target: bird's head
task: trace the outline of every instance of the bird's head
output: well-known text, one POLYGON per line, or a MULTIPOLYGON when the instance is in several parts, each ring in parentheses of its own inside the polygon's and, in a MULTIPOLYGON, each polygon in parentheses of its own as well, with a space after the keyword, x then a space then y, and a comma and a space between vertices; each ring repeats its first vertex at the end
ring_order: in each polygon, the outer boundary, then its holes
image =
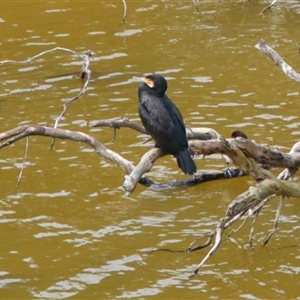
POLYGON ((234 138, 241 137, 245 139, 248 139, 246 135, 246 134, 239 130, 235 130, 237 131, 233 131, 231 137, 234 138))
POLYGON ((144 84, 145 84, 151 89, 152 93, 157 95, 159 96, 163 96, 168 88, 166 79, 162 76, 157 74, 152 74, 143 78, 144 84))

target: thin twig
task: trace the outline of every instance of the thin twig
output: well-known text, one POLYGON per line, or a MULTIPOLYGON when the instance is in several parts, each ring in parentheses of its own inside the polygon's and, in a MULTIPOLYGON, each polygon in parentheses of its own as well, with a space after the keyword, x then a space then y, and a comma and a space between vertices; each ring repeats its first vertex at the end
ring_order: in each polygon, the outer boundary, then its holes
POLYGON ((17 187, 19 187, 20 182, 24 168, 25 168, 25 164, 28 154, 29 142, 29 138, 28 136, 26 137, 25 152, 22 165, 18 178, 17 183, 17 187))
POLYGON ((193 0, 194 5, 196 9, 197 14, 199 11, 199 0, 193 0))
POLYGON ((79 93, 74 97, 65 101, 63 105, 63 110, 59 117, 55 120, 54 128, 57 128, 58 124, 58 123, 64 115, 67 109, 67 105, 72 102, 76 100, 86 93, 87 87, 90 81, 91 75, 91 71, 88 69, 89 65, 90 58, 92 57, 91 51, 89 50, 85 52, 85 53, 83 66, 81 70, 81 75, 79 76, 84 78, 86 76, 87 78, 83 87, 79 93))
POLYGON ((123 15, 122 20, 119 24, 118 26, 119 26, 125 22, 125 20, 127 12, 127 7, 126 0, 122 0, 124 9, 124 11, 123 15))
POLYGON ((280 215, 281 209, 283 204, 284 196, 281 196, 279 202, 276 212, 276 214, 274 222, 273 228, 271 232, 267 238, 264 242, 263 245, 266 245, 269 241, 271 237, 275 234, 278 226, 280 215))
POLYGON ((200 268, 214 253, 218 248, 220 245, 222 241, 222 234, 224 230, 226 222, 227 222, 227 218, 225 217, 220 220, 216 229, 216 234, 214 246, 211 249, 203 259, 198 265, 196 269, 194 270, 194 274, 197 274, 200 268))
MULTIPOLYGON (((78 76, 83 79, 87 78, 86 79, 84 85, 80 92, 74 97, 65 101, 63 105, 63 109, 61 113, 56 119, 54 124, 54 128, 57 128, 59 122, 65 114, 67 110, 67 106, 72 102, 76 100, 86 93, 87 88, 91 78, 91 71, 88 69, 90 60, 92 58, 92 54, 91 50, 89 50, 85 52, 84 60, 80 75, 78 76)), ((53 149, 53 148, 55 144, 55 139, 52 139, 51 149, 53 149)))
MULTIPOLYGON (((58 124, 61 119, 65 114, 67 109, 67 105, 72 102, 76 100, 86 93, 87 87, 90 81, 91 76, 91 72, 89 69, 89 65, 91 57, 92 59, 92 54, 91 50, 86 51, 83 56, 76 52, 70 49, 66 48, 59 47, 55 47, 55 48, 47 50, 36 55, 25 60, 21 61, 8 60, 0 61, 0 65, 2 65, 6 63, 19 64, 24 64, 29 62, 43 55, 59 50, 65 51, 74 54, 83 60, 83 64, 79 77, 82 79, 86 79, 85 83, 83 87, 79 93, 74 97, 65 101, 63 105, 63 109, 60 115, 56 118, 54 126, 54 128, 57 128, 58 124)), ((51 148, 53 148, 55 141, 54 139, 52 142, 51 148)))
POLYGON ((277 1, 278 0, 273 0, 273 2, 271 4, 264 8, 260 14, 263 14, 266 10, 271 9, 271 8, 277 1))
POLYGON ((131 128, 143 134, 147 134, 145 128, 129 120, 129 119, 125 117, 122 117, 118 118, 102 120, 98 121, 91 126, 94 127, 106 127, 115 128, 126 127, 131 128))
POLYGON ((213 238, 216 232, 216 230, 213 230, 212 232, 206 235, 203 235, 194 240, 189 246, 187 250, 186 249, 186 253, 188 253, 196 251, 200 249, 202 249, 210 245, 213 238), (202 238, 207 237, 208 237, 208 241, 203 244, 199 245, 195 247, 192 247, 195 242, 202 239, 202 238))
POLYGON ((60 50, 72 53, 80 58, 84 60, 84 56, 82 56, 76 52, 70 49, 66 48, 59 47, 55 47, 55 48, 47 50, 25 60, 21 61, 8 60, 0 61, 0 65, 2 65, 6 63, 19 64, 25 64, 45 54, 50 53, 55 51, 60 50))
POLYGON ((230 237, 233 233, 237 233, 244 225, 247 221, 250 215, 247 215, 241 224, 237 229, 232 229, 230 233, 229 232, 228 237, 230 237))

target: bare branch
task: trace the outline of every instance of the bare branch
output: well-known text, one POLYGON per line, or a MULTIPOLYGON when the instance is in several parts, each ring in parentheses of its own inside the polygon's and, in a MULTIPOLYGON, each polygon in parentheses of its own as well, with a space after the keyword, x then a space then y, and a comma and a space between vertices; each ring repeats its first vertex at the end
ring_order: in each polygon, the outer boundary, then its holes
MULTIPOLYGON (((216 234, 216 229, 212 231, 207 235, 203 235, 194 240, 189 246, 187 250, 185 251, 188 253, 193 252, 207 247, 210 245, 213 238, 216 234), (192 247, 195 243, 197 241, 204 238, 204 237, 208 236, 208 239, 206 243, 193 247, 192 247)), ((241 218, 244 214, 244 212, 242 212, 237 215, 231 218, 232 217, 226 217, 222 218, 225 220, 226 218, 226 224, 225 222, 224 229, 225 229, 232 225, 235 222, 241 218)))
MULTIPOLYGON (((123 117, 119 117, 121 118, 117 118, 102 120, 100 120, 93 124, 92 127, 103 127, 116 128, 118 129, 123 127, 126 128, 130 128, 135 130, 143 134, 147 134, 145 129, 144 127, 133 122, 128 119, 129 118, 123 117)), ((192 128, 186 127, 186 132, 188 140, 189 139, 193 139, 206 140, 215 139, 220 135, 214 130, 215 129, 202 127, 203 128, 192 128)))
POLYGON ((17 183, 17 187, 19 187, 19 186, 23 172, 23 171, 25 167, 25 163, 27 158, 29 145, 29 139, 27 136, 26 138, 25 151, 22 165, 18 178, 17 183))
MULTIPOLYGON (((65 101, 63 105, 63 109, 60 115, 56 118, 54 126, 54 128, 57 128, 58 124, 61 119, 65 114, 67 109, 67 105, 76 100, 86 93, 87 87, 90 81, 91 77, 91 72, 89 69, 89 65, 91 57, 92 59, 92 54, 91 50, 86 51, 83 56, 72 50, 67 48, 57 47, 55 47, 55 48, 47 50, 27 59, 22 61, 18 61, 8 60, 0 61, 0 65, 7 64, 5 63, 18 64, 23 64, 28 63, 37 58, 49 53, 59 50, 69 52, 75 55, 83 60, 83 65, 80 72, 79 77, 82 79, 86 79, 85 83, 83 87, 79 93, 74 97, 65 101)), ((51 148, 53 148, 54 147, 55 139, 53 139, 52 142, 51 148)))
POLYGON ((300 76, 291 66, 287 64, 277 52, 266 44, 264 40, 260 39, 258 43, 254 46, 272 59, 275 63, 288 77, 297 82, 300 83, 300 76))
POLYGON ((273 0, 273 2, 271 4, 264 8, 260 14, 266 13, 265 12, 266 10, 271 9, 271 8, 277 1, 278 0, 273 0))
MULTIPOLYGON (((271 162, 282 167, 297 167, 300 163, 300 154, 298 153, 292 155, 283 153, 263 147, 262 151, 260 146, 248 140, 240 138, 238 139, 225 139, 221 137, 217 140, 195 141, 189 141, 190 152, 197 155, 201 154, 208 155, 214 153, 224 153, 233 159, 235 163, 243 168, 245 172, 250 174, 257 180, 263 180, 269 175, 262 171, 253 160, 246 157, 257 154, 263 162, 271 162)), ((160 188, 167 188, 173 186, 196 184, 209 180, 221 178, 226 178, 225 172, 217 172, 212 174, 200 173, 184 181, 166 184, 157 185, 142 177, 144 173, 151 169, 152 165, 156 159, 164 155, 159 148, 154 148, 149 150, 142 158, 139 164, 135 167, 131 164, 130 169, 126 168, 126 174, 130 176, 125 178, 124 184, 124 188, 127 194, 131 193, 134 189, 137 183, 141 183, 147 186, 154 186, 160 188)), ((74 140, 74 131, 62 131, 56 132, 54 128, 38 126, 22 126, 0 134, 0 141, 9 139, 0 146, 1 148, 10 144, 29 135, 46 135, 55 138, 64 138, 78 141, 82 141, 78 138, 78 134, 74 140)), ((122 119, 108 124, 113 124, 126 123, 132 125, 127 119, 122 119)), ((249 208, 257 204, 250 201, 249 208)), ((235 177, 240 174, 233 169, 235 177)), ((103 157, 108 158, 104 153, 103 157)), ((195 131, 192 128, 191 132, 195 131)), ((240 203, 236 205, 242 205, 240 203)))
MULTIPOLYGON (((86 93, 87 87, 90 81, 91 77, 91 71, 87 68, 89 67, 90 59, 92 58, 92 54, 91 50, 89 50, 85 52, 84 61, 79 77, 82 79, 86 79, 85 83, 83 87, 79 93, 74 97, 65 101, 63 105, 63 109, 60 115, 56 118, 54 126, 54 128, 57 128, 59 122, 65 114, 66 113, 68 104, 76 100, 86 93)), ((52 140, 51 148, 53 148, 55 143, 55 139, 52 140)))
MULTIPOLYGON (((293 166, 290 167, 285 169, 279 174, 277 178, 280 179, 285 180, 289 180, 293 179, 294 176, 298 170, 298 166, 293 167, 293 166)), ((294 145, 291 149, 289 153, 291 155, 298 153, 300 153, 300 141, 295 144, 294 145)))
POLYGON ((131 121, 128 118, 122 117, 118 118, 102 120, 98 121, 91 126, 94 127, 104 127, 117 128, 126 127, 131 128, 141 133, 146 134, 147 134, 145 128, 131 121))
POLYGON ((233 200, 228 207, 226 214, 228 216, 234 216, 242 211, 244 211, 253 208, 266 198, 274 194, 280 196, 300 197, 300 191, 299 184, 285 181, 279 180, 268 172, 269 176, 264 180, 258 183, 255 187, 251 187, 245 192, 240 195, 233 200))
POLYGON ((9 145, 25 137, 32 135, 37 135, 70 140, 78 142, 85 143, 92 147, 97 153, 103 157, 112 161, 118 165, 124 170, 126 174, 130 174, 134 167, 132 163, 127 160, 117 153, 107 148, 93 137, 89 135, 84 133, 43 126, 38 125, 34 126, 23 125, 10 130, 0 134, 0 141, 8 140, 0 145, 0 149, 9 145))
MULTIPOLYGON (((0 149, 10 145, 23 138, 33 135, 47 136, 54 138, 68 139, 73 141, 86 143, 95 149, 98 154, 114 162, 122 168, 126 173, 124 185, 125 192, 128 194, 133 191, 137 183, 150 187, 160 189, 164 189, 177 186, 195 185, 210 180, 214 180, 226 177, 224 173, 219 171, 207 173, 200 173, 188 179, 180 181, 173 181, 169 183, 160 184, 156 184, 147 178, 142 176, 147 170, 151 169, 152 165, 156 159, 163 155, 164 155, 159 148, 151 148, 142 158, 140 163, 135 168, 134 165, 118 154, 108 149, 103 145, 91 136, 81 132, 75 132, 73 131, 35 125, 30 126, 24 125, 25 126, 20 126, 0 134, 0 141, 6 141, 0 144, 0 149)), ((239 169, 233 169, 232 171, 237 177, 239 173, 239 169)))
MULTIPOLYGON (((226 212, 226 216, 219 221, 217 228, 210 233, 208 242, 202 245, 191 248, 195 241, 190 245, 187 251, 188 253, 209 246, 214 236, 215 236, 215 244, 200 263, 194 272, 195 275, 201 267, 217 249, 220 245, 222 240, 221 237, 224 230, 242 217, 247 211, 249 215, 243 222, 238 229, 239 230, 245 223, 248 217, 254 214, 255 216, 250 233, 250 245, 252 241, 252 236, 257 215, 263 206, 276 195, 280 195, 282 197, 277 210, 275 219, 273 229, 266 240, 265 244, 269 241, 270 237, 275 234, 278 225, 283 199, 285 196, 300 197, 300 191, 299 184, 280 180, 267 171, 268 170, 261 169, 262 176, 260 175, 258 182, 255 187, 251 187, 245 192, 238 196, 229 204, 226 212)), ((252 174, 256 175, 259 167, 254 160, 252 163, 244 164, 244 166, 251 166, 253 170, 252 174)), ((220 147, 223 151, 226 149, 232 149, 226 143, 222 142, 222 138, 220 138, 221 144, 224 148, 220 147)), ((237 164, 241 165, 240 161, 241 155, 237 151, 236 160, 237 164)), ((249 160, 245 155, 244 160, 249 160)), ((211 140, 206 142, 211 143, 211 140)))
POLYGON ((199 0, 193 0, 193 3, 196 9, 196 12, 199 12, 199 0))
POLYGON ((194 270, 194 274, 197 274, 199 269, 216 251, 219 247, 221 243, 222 239, 222 235, 225 227, 226 222, 228 221, 227 218, 222 218, 219 222, 216 229, 216 233, 215 242, 212 248, 198 265, 196 269, 194 270))
POLYGON ((71 50, 71 49, 59 47, 55 47, 55 48, 47 50, 25 60, 21 61, 8 60, 0 61, 0 65, 7 64, 5 63, 18 64, 25 64, 32 61, 33 60, 46 54, 59 50, 69 52, 75 55, 84 60, 84 56, 82 56, 75 51, 71 50))
POLYGON ((125 21, 126 16, 127 12, 127 7, 126 0, 122 0, 124 8, 124 11, 121 24, 123 24, 125 21))
POLYGON ((235 164, 241 166, 245 172, 248 172, 252 176, 257 179, 261 176, 264 177, 265 175, 261 174, 261 170, 254 166, 252 162, 247 161, 241 154, 242 153, 246 157, 256 161, 256 162, 265 166, 273 167, 290 168, 294 169, 294 170, 300 166, 300 153, 296 152, 285 154, 278 150, 269 148, 258 144, 248 139, 238 138, 234 139, 227 139, 224 141, 215 139, 204 141, 199 141, 193 140, 189 142, 190 152, 195 155, 209 155, 215 153, 225 154, 231 158, 235 164), (241 152, 236 151, 237 147, 241 152))
POLYGON ((273 228, 271 232, 267 238, 264 242, 263 245, 266 245, 269 241, 271 237, 275 234, 278 226, 280 215, 281 209, 283 204, 284 196, 281 196, 279 202, 278 207, 276 211, 276 214, 274 222, 273 228))

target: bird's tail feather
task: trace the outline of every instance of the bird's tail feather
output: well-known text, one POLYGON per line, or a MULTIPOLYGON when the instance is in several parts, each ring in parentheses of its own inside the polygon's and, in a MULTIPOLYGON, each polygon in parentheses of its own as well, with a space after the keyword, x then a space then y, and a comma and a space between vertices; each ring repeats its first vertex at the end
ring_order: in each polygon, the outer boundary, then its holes
POLYGON ((187 174, 191 175, 195 173, 197 169, 196 165, 194 161, 191 157, 187 149, 184 150, 179 152, 180 153, 176 156, 178 165, 182 170, 185 174, 187 174))

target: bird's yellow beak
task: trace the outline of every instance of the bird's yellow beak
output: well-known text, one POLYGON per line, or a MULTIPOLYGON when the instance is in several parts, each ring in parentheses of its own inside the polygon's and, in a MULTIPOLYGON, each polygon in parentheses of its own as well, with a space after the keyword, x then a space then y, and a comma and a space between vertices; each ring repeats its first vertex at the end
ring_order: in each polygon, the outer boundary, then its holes
POLYGON ((150 79, 145 77, 144 79, 143 77, 143 81, 151 88, 155 87, 154 86, 154 82, 150 79))
POLYGON ((137 77, 135 76, 133 77, 134 81, 138 81, 141 82, 141 81, 145 83, 151 88, 155 87, 154 86, 154 84, 153 80, 150 79, 146 77, 137 77))

